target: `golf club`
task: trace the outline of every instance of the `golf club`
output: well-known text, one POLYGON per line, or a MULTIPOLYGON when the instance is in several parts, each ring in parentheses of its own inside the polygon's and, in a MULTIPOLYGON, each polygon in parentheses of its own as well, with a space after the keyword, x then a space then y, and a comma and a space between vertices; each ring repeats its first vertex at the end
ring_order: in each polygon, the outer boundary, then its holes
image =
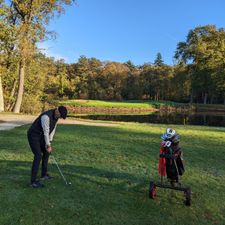
POLYGON ((60 174, 64 181, 66 185, 71 185, 71 182, 68 182, 64 176, 55 158, 53 155, 51 155, 54 161, 54 162, 58 169, 60 173, 60 174))

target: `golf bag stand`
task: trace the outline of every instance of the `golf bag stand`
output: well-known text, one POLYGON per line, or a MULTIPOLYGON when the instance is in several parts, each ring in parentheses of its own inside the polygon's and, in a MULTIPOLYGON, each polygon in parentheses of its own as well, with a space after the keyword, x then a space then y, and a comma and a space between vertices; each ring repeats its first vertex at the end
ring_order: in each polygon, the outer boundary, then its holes
POLYGON ((159 173, 161 177, 161 178, 160 182, 156 182, 152 180, 150 180, 149 191, 149 198, 154 199, 156 198, 157 192, 156 193, 157 188, 171 189, 176 191, 180 191, 184 193, 184 197, 185 197, 184 203, 187 207, 191 205, 191 188, 189 187, 184 187, 179 181, 179 177, 183 174, 184 170, 183 164, 179 154, 177 154, 178 152, 175 153, 172 148, 168 148, 170 154, 166 153, 162 153, 161 151, 159 162, 159 173), (165 183, 163 178, 167 175, 167 176, 169 183, 165 183))

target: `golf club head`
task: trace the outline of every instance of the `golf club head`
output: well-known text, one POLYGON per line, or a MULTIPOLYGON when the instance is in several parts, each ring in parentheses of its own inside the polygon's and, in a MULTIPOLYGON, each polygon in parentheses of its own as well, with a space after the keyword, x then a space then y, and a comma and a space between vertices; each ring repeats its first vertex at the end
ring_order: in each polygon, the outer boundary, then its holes
POLYGON ((170 147, 172 143, 170 142, 172 141, 166 141, 165 145, 166 147, 170 147))

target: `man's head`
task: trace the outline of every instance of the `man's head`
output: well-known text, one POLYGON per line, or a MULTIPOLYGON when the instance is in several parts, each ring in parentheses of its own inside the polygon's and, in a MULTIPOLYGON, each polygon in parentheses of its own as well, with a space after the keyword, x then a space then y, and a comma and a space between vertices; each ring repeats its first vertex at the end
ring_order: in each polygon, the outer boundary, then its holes
POLYGON ((55 111, 55 116, 57 119, 61 118, 66 119, 67 115, 67 108, 63 106, 59 106, 55 111))

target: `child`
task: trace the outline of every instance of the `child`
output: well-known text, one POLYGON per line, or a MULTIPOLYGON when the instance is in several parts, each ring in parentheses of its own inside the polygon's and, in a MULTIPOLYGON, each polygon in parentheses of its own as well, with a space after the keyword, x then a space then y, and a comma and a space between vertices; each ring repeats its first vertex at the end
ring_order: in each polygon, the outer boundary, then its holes
POLYGON ((181 149, 179 145, 180 140, 180 136, 178 135, 174 129, 168 128, 167 128, 165 133, 161 137, 163 141, 161 143, 160 150, 160 154, 159 165, 158 170, 160 175, 165 177, 166 175, 172 186, 176 182, 178 182, 178 178, 179 174, 180 176, 184 173, 184 169, 181 149))

